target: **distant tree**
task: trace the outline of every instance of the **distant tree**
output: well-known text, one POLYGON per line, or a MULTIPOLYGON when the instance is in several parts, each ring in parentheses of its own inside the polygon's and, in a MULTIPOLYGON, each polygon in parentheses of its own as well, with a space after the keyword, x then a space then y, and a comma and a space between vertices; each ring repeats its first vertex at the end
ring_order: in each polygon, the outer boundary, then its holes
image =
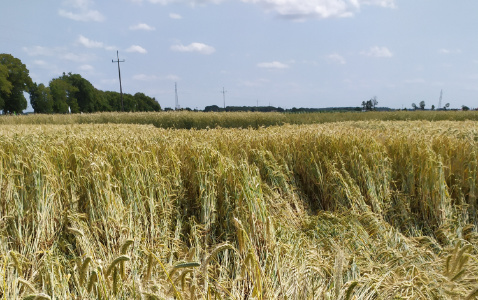
POLYGON ((378 102, 375 96, 374 97, 366 101, 362 101, 362 108, 364 111, 368 111, 375 110, 378 103, 378 102))
POLYGON ((8 80, 8 72, 9 74, 8 68, 6 65, 0 64, 0 109, 3 109, 5 102, 5 98, 10 95, 12 87, 12 83, 8 80))
POLYGON ((61 77, 52 80, 49 85, 51 94, 53 101, 53 111, 56 113, 67 113, 70 111, 73 113, 79 113, 80 111, 77 100, 75 95, 78 91, 78 88, 74 86, 67 81, 61 77))
POLYGON ((33 108, 35 113, 53 113, 53 99, 50 92, 50 89, 43 84, 39 84, 33 83, 32 87, 31 87, 29 92, 30 98, 30 102, 33 108))
POLYGON ((206 106, 204 110, 206 112, 218 112, 223 110, 223 109, 216 105, 212 105, 210 106, 206 106))
POLYGON ((155 99, 145 95, 146 94, 140 93, 136 93, 134 96, 137 105, 136 107, 136 111, 160 111, 161 109, 160 105, 159 104, 155 99))
POLYGON ((112 91, 101 91, 102 97, 103 97, 105 102, 107 102, 109 107, 110 107, 111 111, 121 111, 121 97, 120 93, 112 91))
POLYGON ((431 110, 435 110, 435 105, 432 105, 431 108, 431 110))
POLYGON ((424 110, 425 108, 425 101, 420 101, 419 105, 421 110, 424 110))
POLYGON ((418 108, 416 104, 415 103, 411 103, 413 104, 411 105, 414 110, 416 110, 418 108))
POLYGON ((15 112, 20 113, 27 108, 28 103, 23 93, 28 92, 33 83, 29 75, 29 71, 20 59, 16 58, 9 54, 0 54, 0 65, 2 66, 0 69, 0 108, 9 113, 15 112))
POLYGON ((374 97, 370 99, 370 100, 372 104, 372 109, 375 110, 376 110, 376 108, 378 104, 377 98, 375 95, 374 97))
POLYGON ((462 110, 465 111, 469 111, 470 109, 468 106, 462 105, 462 110))
POLYGON ((112 110, 107 101, 101 94, 88 80, 84 79, 81 75, 77 74, 67 73, 69 74, 62 73, 64 74, 60 78, 64 80, 76 88, 73 96, 77 99, 78 106, 80 112, 87 112, 108 111, 112 110))
MULTIPOLYGON (((133 112, 137 111, 137 104, 135 100, 133 95, 129 94, 123 94, 124 107, 124 111, 127 112, 133 112)), ((118 110, 121 111, 121 110, 122 109, 118 110)))
POLYGON ((446 103, 444 107, 444 110, 447 110, 448 107, 449 109, 450 103, 446 103))

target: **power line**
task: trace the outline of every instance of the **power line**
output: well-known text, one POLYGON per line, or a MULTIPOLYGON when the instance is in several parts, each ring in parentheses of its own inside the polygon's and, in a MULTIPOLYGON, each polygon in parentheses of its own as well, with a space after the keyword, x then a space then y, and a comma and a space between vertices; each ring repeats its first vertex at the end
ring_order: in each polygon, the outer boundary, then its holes
POLYGON ((117 50, 117 59, 116 61, 112 60, 112 63, 117 62, 118 64, 118 70, 119 76, 120 88, 121 100, 122 110, 124 113, 124 110, 123 96, 122 89, 121 79, 120 66, 120 62, 125 62, 125 60, 124 59, 120 61, 119 58, 119 54, 117 50))

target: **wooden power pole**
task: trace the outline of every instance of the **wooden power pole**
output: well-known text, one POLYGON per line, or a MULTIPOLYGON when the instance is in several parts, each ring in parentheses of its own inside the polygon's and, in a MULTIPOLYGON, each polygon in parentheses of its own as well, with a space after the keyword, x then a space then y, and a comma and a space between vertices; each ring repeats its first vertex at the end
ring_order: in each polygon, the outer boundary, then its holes
POLYGON ((119 60, 119 54, 117 50, 117 59, 116 61, 112 60, 112 63, 118 63, 118 69, 119 77, 120 87, 121 101, 122 111, 124 112, 123 94, 122 91, 121 77, 120 68, 120 62, 125 62, 125 60, 119 60))

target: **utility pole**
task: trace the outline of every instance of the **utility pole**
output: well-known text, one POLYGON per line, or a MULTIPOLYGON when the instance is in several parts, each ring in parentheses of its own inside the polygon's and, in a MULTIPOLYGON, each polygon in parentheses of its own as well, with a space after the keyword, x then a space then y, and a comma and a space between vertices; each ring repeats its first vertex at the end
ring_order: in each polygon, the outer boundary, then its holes
POLYGON ((442 108, 441 104, 442 106, 443 91, 444 90, 441 90, 439 99, 438 108, 440 109, 442 108))
POLYGON ((225 93, 228 92, 224 90, 224 86, 223 89, 221 92, 223 95, 223 99, 224 111, 226 109, 225 98, 225 93))
POLYGON ((179 105, 178 96, 177 87, 177 83, 175 83, 175 110, 179 110, 180 109, 179 105))
POLYGON ((118 64, 118 68, 119 78, 120 86, 121 102, 122 110, 124 113, 124 110, 123 96, 122 89, 121 79, 120 66, 120 62, 125 62, 125 60, 119 60, 119 54, 117 50, 117 61, 112 60, 112 64, 113 63, 117 62, 118 64))

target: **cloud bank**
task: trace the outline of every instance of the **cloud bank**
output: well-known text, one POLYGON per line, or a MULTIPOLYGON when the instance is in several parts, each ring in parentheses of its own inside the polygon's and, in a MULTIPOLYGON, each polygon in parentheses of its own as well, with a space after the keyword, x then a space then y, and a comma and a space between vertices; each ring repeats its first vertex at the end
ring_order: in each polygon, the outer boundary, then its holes
MULTIPOLYGON (((377 6, 385 8, 396 8, 395 0, 235 0, 247 3, 254 4, 260 6, 268 12, 273 12, 286 19, 300 20, 313 19, 320 19, 336 17, 350 17, 359 12, 362 6, 377 6)), ((150 3, 165 5, 176 3, 182 3, 191 5, 218 4, 225 0, 130 0, 131 2, 140 3, 146 1, 150 3)))
POLYGON ((395 0, 242 0, 242 2, 256 4, 261 6, 268 11, 272 11, 285 18, 301 20, 315 18, 321 19, 335 17, 350 17, 360 10, 361 6, 366 5, 371 5, 390 8, 396 8, 395 0))
POLYGON ((286 69, 290 67, 288 65, 278 61, 274 61, 272 62, 265 62, 259 63, 256 65, 260 68, 271 69, 286 69))
POLYGON ((68 0, 63 3, 66 9, 59 9, 58 14, 61 16, 72 20, 86 22, 94 21, 95 22, 102 22, 106 19, 100 12, 96 10, 90 9, 90 5, 93 4, 93 1, 87 0, 68 0))
POLYGON ((114 47, 105 45, 104 43, 96 41, 91 40, 82 35, 80 35, 77 41, 80 44, 87 48, 102 48, 106 50, 111 51, 115 49, 114 47))
POLYGON ((147 50, 142 47, 138 45, 133 45, 126 49, 126 52, 134 52, 142 54, 146 54, 147 52, 147 50))
POLYGON ((132 30, 137 30, 154 31, 155 29, 155 27, 153 27, 147 24, 143 23, 138 23, 140 24, 130 26, 129 29, 132 30))
POLYGON ((367 56, 381 58, 386 58, 393 57, 393 53, 386 47, 381 47, 375 46, 366 51, 362 51, 361 54, 367 56))
POLYGON ((179 52, 196 52, 202 54, 209 55, 215 52, 215 48, 211 46, 201 43, 195 42, 185 46, 181 44, 171 46, 171 50, 179 52))

